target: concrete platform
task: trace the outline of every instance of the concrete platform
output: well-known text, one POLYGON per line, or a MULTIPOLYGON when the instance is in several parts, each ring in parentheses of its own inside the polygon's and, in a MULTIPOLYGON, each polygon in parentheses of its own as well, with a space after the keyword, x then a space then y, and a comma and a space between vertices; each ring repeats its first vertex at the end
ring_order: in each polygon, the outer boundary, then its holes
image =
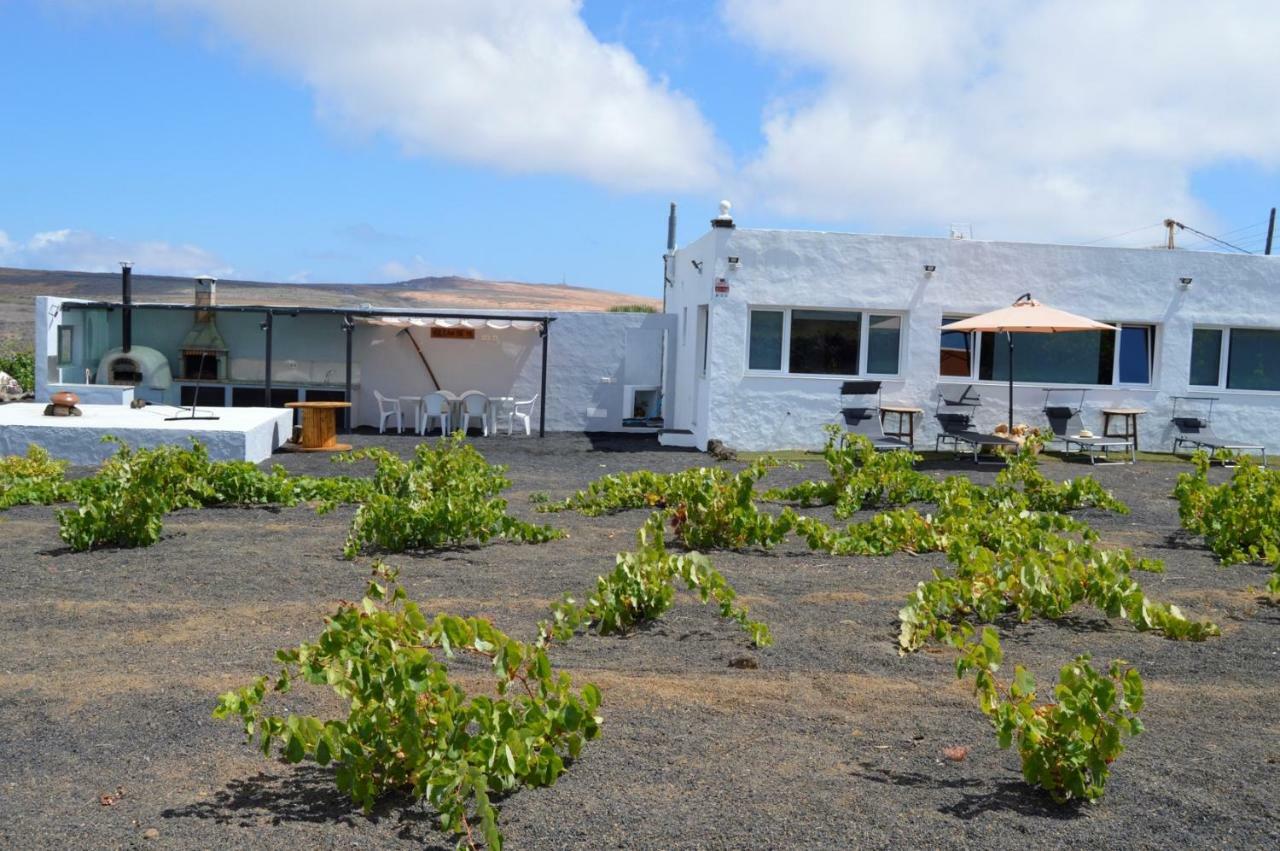
POLYGON ((292 435, 293 411, 275 408, 236 408, 202 407, 196 413, 217 415, 218 420, 166 421, 166 417, 187 414, 191 410, 158 405, 137 409, 119 405, 84 404, 79 406, 83 413, 80 417, 47 417, 43 415, 44 405, 33 403, 0 404, 0 455, 24 454, 30 444, 39 445, 55 457, 77 466, 95 466, 114 452, 114 446, 100 442, 104 436, 112 435, 133 448, 150 448, 165 444, 188 446, 193 437, 205 445, 213 460, 248 460, 256 463, 266 459, 292 435))

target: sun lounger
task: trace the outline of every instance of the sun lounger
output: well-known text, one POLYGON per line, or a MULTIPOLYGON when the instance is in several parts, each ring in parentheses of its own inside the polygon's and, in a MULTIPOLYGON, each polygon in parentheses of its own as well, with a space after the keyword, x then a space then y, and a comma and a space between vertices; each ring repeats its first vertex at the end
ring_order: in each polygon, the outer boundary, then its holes
POLYGON ((1135 463, 1136 453, 1133 441, 1127 438, 1109 436, 1083 435, 1084 428, 1080 415, 1080 406, 1048 405, 1049 390, 1046 394, 1045 413, 1055 440, 1061 443, 1067 453, 1076 452, 1087 455, 1092 464, 1105 463, 1135 463), (1114 449, 1128 454, 1128 459, 1112 460, 1111 453, 1114 449), (1106 460, 1100 462, 1098 458, 1100 453, 1106 460))
MULTIPOLYGON (((940 451, 942 446, 949 443, 958 455, 961 451, 971 452, 975 463, 983 463, 981 453, 984 448, 999 448, 1017 451, 1019 445, 1016 441, 997 435, 976 431, 972 426, 971 416, 967 414, 938 412, 935 416, 942 430, 936 438, 935 449, 940 451)), ((1004 463, 1000 461, 992 463, 1004 463)))
POLYGON ((879 407, 880 381, 845 381, 841 388, 841 397, 877 395, 877 403, 874 407, 868 406, 852 406, 842 408, 841 413, 848 433, 861 435, 869 440, 877 451, 909 450, 911 444, 898 438, 886 436, 883 430, 879 407))
POLYGON ((1219 449, 1235 452, 1260 452, 1262 465, 1266 467, 1266 449, 1262 445, 1242 443, 1228 440, 1216 434, 1211 427, 1212 408, 1216 398, 1189 397, 1174 397, 1174 408, 1171 420, 1177 431, 1173 444, 1173 451, 1175 455, 1181 447, 1188 446, 1193 449, 1206 449, 1211 453, 1219 449), (1208 411, 1205 417, 1178 415, 1179 400, 1189 402, 1209 402, 1208 411))

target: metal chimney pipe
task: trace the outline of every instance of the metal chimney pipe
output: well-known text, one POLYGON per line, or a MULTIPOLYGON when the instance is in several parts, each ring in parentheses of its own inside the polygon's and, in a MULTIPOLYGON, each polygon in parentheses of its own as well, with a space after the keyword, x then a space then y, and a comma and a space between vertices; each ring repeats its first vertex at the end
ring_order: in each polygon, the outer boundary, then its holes
POLYGON ((131 350, 132 336, 132 314, 131 307, 132 301, 131 274, 132 262, 124 261, 120 263, 122 272, 121 283, 122 288, 121 299, 123 307, 122 312, 122 350, 127 353, 131 350))
POLYGON ((676 215, 676 204, 671 202, 668 222, 667 245, 667 253, 675 252, 676 244, 676 226, 677 222, 676 215))

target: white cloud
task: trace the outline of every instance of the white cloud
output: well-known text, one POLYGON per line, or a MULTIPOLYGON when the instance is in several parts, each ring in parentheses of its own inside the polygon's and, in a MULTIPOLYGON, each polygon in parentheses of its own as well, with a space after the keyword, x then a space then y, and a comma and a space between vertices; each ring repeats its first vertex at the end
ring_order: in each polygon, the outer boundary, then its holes
POLYGON ((712 183, 718 147, 711 128, 690 99, 651 77, 625 47, 599 42, 579 16, 581 0, 355 0, 319 3, 308 0, 151 0, 156 7, 203 12, 257 55, 306 82, 316 96, 319 113, 345 131, 388 134, 412 153, 426 153, 515 172, 569 174, 609 187, 631 190, 704 188, 712 183))
POLYGON ((160 241, 126 241, 83 230, 62 229, 36 233, 25 241, 16 242, 0 231, 0 264, 19 267, 90 272, 110 272, 118 270, 120 261, 132 261, 137 274, 189 276, 204 274, 228 277, 234 270, 209 251, 191 244, 176 245, 160 241))
MULTIPOLYGON (((880 227, 942 227, 949 221, 973 222, 978 237, 1074 240, 1098 237, 1171 217, 1212 226, 1212 215, 1191 193, 1191 176, 1199 168, 1240 160, 1269 169, 1280 165, 1280 111, 1274 110, 1274 92, 1280 89, 1280 65, 1272 58, 1280 36, 1280 18, 1263 2, 1013 2, 982 0, 963 4, 942 0, 874 4, 824 0, 722 0, 722 14, 737 36, 791 64, 821 73, 819 88, 771 105, 764 119, 765 147, 741 175, 745 195, 779 212, 811 219, 869 221, 880 227)), ((1153 241, 1150 232, 1133 239, 1153 241)))

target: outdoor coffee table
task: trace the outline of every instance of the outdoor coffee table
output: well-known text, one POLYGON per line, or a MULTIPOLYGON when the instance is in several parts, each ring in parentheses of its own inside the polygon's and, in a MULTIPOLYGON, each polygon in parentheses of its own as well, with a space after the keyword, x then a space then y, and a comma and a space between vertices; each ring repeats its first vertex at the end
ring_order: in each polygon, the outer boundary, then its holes
POLYGON ((894 414, 897 418, 896 430, 892 431, 884 430, 885 437, 895 437, 899 439, 906 439, 912 451, 914 451, 914 431, 915 417, 924 413, 922 408, 908 406, 883 405, 879 408, 882 430, 886 414, 894 414))
POLYGON ((1136 455, 1138 448, 1138 429, 1137 420, 1140 415, 1147 413, 1146 409, 1134 408, 1107 408, 1102 410, 1103 418, 1103 436, 1108 438, 1113 437, 1130 439, 1133 444, 1133 451, 1136 455), (1124 428, 1120 433, 1111 433, 1110 425, 1113 418, 1119 419, 1124 428))
POLYGON ((338 409, 351 408, 351 403, 344 401, 301 401, 285 403, 287 408, 301 409, 302 427, 301 441, 294 446, 297 451, 320 452, 342 451, 351 450, 351 445, 337 443, 336 418, 338 409))

